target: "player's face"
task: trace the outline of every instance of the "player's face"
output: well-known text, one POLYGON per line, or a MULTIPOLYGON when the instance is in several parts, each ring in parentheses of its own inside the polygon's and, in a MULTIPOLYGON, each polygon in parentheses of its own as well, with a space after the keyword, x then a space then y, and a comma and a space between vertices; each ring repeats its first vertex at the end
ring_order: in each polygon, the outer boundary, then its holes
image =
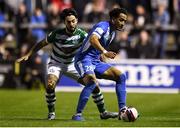
POLYGON ((122 13, 120 13, 118 17, 113 19, 114 27, 115 25, 116 30, 120 30, 118 31, 122 30, 127 20, 127 15, 126 15, 122 13))
POLYGON ((68 31, 70 32, 74 32, 77 26, 77 21, 78 21, 76 17, 74 15, 69 15, 71 16, 67 16, 65 19, 65 25, 68 31))

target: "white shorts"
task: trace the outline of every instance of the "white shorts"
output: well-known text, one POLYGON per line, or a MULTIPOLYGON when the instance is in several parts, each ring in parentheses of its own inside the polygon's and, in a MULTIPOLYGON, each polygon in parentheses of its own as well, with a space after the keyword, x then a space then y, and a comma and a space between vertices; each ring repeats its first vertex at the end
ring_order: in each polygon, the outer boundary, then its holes
POLYGON ((49 74, 53 74, 54 75, 58 77, 56 78, 61 78, 62 75, 64 75, 73 79, 77 81, 79 78, 80 77, 74 66, 74 63, 68 64, 59 63, 51 60, 52 61, 48 64, 48 68, 47 72, 48 76, 49 74))

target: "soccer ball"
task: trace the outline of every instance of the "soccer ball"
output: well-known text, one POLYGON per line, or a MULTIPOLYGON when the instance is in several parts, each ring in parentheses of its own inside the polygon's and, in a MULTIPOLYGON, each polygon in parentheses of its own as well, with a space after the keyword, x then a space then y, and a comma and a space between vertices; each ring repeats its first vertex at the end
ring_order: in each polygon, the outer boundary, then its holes
POLYGON ((125 112, 121 114, 121 119, 126 122, 134 122, 139 116, 137 109, 134 107, 128 107, 126 111, 125 112))

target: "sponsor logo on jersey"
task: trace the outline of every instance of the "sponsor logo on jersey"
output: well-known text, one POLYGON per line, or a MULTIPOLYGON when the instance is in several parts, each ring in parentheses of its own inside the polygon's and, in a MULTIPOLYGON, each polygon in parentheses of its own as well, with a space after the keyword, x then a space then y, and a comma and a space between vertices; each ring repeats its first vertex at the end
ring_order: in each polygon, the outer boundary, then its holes
POLYGON ((59 40, 59 39, 66 40, 67 39, 67 35, 64 35, 56 34, 55 38, 59 40))
POLYGON ((72 39, 72 41, 77 40, 81 38, 80 35, 74 35, 76 36, 72 36, 68 38, 67 37, 67 41, 71 41, 72 39))

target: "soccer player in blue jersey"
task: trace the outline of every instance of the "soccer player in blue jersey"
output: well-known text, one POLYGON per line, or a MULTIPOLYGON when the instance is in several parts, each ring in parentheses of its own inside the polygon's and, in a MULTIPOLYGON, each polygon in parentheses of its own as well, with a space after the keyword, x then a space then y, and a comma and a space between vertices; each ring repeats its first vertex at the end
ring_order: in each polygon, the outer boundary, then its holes
POLYGON ((116 83, 116 93, 118 101, 119 113, 119 119, 121 119, 121 113, 125 111, 127 109, 126 104, 126 88, 125 81, 126 83, 126 78, 125 74, 124 74, 114 67, 109 64, 100 61, 100 56, 102 53, 105 57, 113 59, 116 55, 117 54, 111 51, 107 51, 106 49, 110 43, 111 43, 115 36, 115 32, 116 30, 121 31, 123 28, 127 20, 127 12, 125 9, 121 8, 114 8, 116 9, 112 9, 109 13, 110 19, 110 21, 106 21, 100 22, 93 26, 88 35, 85 39, 80 50, 76 56, 75 59, 75 67, 79 73, 83 80, 86 86, 85 86, 80 95, 77 108, 76 113, 72 118, 74 120, 80 121, 84 120, 83 115, 82 117, 82 112, 91 94, 95 88, 97 86, 98 86, 97 78, 101 78, 115 81, 116 83))

